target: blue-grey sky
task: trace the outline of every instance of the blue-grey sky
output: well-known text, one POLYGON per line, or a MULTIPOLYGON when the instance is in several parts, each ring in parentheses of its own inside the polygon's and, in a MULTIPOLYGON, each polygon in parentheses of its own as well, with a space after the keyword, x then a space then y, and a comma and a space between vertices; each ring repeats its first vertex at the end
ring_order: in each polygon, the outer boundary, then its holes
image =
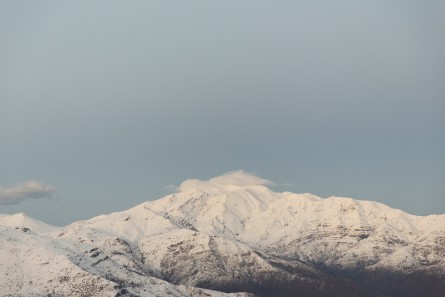
POLYGON ((423 215, 445 212, 445 1, 376 0, 366 1, 22 1, 0 2, 0 203, 0 213, 23 212, 52 224, 60 225, 99 214, 126 209, 144 201, 158 198, 168 193, 166 186, 191 178, 207 179, 232 170, 242 169, 275 182, 276 191, 310 192, 323 197, 333 195, 378 201, 414 214, 423 215))

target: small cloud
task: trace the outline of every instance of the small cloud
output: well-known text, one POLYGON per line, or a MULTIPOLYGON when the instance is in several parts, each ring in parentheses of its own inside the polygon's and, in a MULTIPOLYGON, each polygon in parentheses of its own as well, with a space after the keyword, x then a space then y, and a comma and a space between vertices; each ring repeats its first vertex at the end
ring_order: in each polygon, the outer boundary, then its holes
POLYGON ((168 189, 166 190, 172 193, 175 193, 180 191, 179 187, 175 185, 171 184, 169 185, 164 188, 168 189))
POLYGON ((56 190, 53 186, 48 185, 32 180, 9 187, 5 188, 0 187, 0 204, 9 205, 18 204, 26 199, 30 199, 51 198, 51 194, 56 190))
POLYGON ((265 185, 273 185, 274 183, 266 179, 258 177, 251 173, 248 173, 242 170, 237 171, 229 172, 220 176, 212 178, 208 180, 190 179, 182 182, 180 186, 175 188, 178 191, 185 191, 202 187, 209 187, 233 185, 242 186, 265 185))

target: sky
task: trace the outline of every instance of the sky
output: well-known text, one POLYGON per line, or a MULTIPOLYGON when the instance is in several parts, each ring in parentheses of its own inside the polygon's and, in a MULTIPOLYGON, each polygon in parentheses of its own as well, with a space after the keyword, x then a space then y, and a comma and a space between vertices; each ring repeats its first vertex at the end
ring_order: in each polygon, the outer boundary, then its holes
POLYGON ((22 212, 51 224, 63 225, 104 213, 124 210, 143 202, 167 195, 172 187, 188 179, 207 180, 231 171, 242 170, 275 183, 269 186, 275 191, 308 192, 323 197, 338 196, 377 201, 416 215, 444 214, 445 205, 445 1, 377 0, 363 1, 28 1, 0 1, 0 214, 22 212))

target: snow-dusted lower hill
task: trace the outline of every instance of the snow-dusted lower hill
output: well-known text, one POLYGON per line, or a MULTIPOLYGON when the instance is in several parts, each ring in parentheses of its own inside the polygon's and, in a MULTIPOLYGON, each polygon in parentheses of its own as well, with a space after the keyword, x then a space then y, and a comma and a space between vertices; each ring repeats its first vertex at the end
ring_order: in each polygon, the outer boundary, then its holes
POLYGON ((0 216, 0 296, 229 296, 225 292, 239 292, 237 296, 247 296, 248 292, 257 296, 408 296, 439 297, 445 290, 445 215, 421 217, 411 215, 376 202, 334 197, 324 199, 310 194, 277 193, 264 186, 267 181, 241 172, 234 173, 206 181, 190 180, 183 183, 177 192, 155 201, 149 201, 128 210, 77 222, 62 228, 52 227, 21 214, 0 216))
POLYGON ((131 245, 123 240, 106 234, 101 234, 93 230, 83 230, 98 240, 87 242, 81 237, 69 239, 59 237, 61 231, 48 235, 48 229, 57 230, 57 228, 45 228, 45 233, 37 233, 32 230, 32 226, 42 226, 42 223, 27 217, 25 221, 17 219, 17 215, 3 216, 0 222, 0 296, 151 296, 247 296, 247 294, 228 294, 179 285, 175 285, 153 276, 150 269, 143 266, 138 260, 139 255, 136 250, 132 250, 131 245))

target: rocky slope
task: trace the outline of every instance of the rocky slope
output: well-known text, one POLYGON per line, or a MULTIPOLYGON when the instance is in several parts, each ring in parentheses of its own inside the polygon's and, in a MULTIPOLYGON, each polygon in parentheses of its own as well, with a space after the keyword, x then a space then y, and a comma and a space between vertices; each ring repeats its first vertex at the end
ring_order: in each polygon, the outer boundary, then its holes
POLYGON ((144 203, 126 211, 100 216, 87 221, 79 221, 63 228, 55 228, 22 215, 0 216, 0 285, 3 296, 224 296, 230 293, 248 297, 249 293, 258 296, 412 296, 435 297, 445 293, 445 215, 421 217, 411 215, 375 202, 333 197, 323 199, 310 194, 277 193, 264 186, 265 181, 238 171, 230 175, 206 181, 191 180, 183 183, 176 193, 157 200, 144 203))

